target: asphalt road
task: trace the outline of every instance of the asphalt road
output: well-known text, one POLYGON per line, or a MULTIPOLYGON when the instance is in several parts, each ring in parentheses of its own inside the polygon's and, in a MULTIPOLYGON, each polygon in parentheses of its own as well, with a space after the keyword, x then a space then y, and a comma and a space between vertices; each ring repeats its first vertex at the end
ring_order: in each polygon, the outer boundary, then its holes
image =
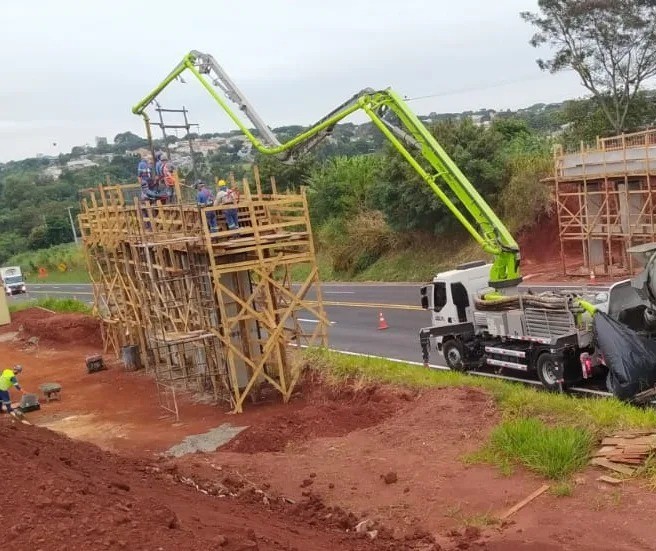
MULTIPOLYGON (((329 335, 329 344, 331 348, 338 350, 379 356, 421 363, 421 353, 419 344, 418 333, 421 328, 430 324, 430 313, 420 310, 406 310, 394 308, 376 308, 378 304, 406 305, 415 307, 419 305, 419 284, 361 284, 346 283, 342 284, 322 284, 323 301, 369 304, 373 307, 359 307, 327 306, 326 311, 331 324, 329 335), (389 329, 378 330, 379 309, 381 309, 389 329)), ((28 295, 17 295, 10 298, 10 302, 47 296, 60 297, 73 297, 86 302, 91 302, 93 298, 91 284, 28 284, 28 295)), ((312 314, 302 312, 299 317, 302 323, 310 330, 314 322, 312 314)), ((548 285, 527 285, 523 288, 531 288, 537 291, 542 291, 555 288, 548 285)), ((441 357, 431 357, 431 363, 441 363, 441 357)), ((314 300, 314 294, 307 297, 314 300)))

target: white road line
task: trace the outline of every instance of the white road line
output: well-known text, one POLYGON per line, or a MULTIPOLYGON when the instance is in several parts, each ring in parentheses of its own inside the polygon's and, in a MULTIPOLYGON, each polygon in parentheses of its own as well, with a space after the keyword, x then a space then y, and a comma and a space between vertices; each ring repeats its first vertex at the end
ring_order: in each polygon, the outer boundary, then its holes
MULTIPOLYGON (((308 323, 319 323, 319 320, 312 319, 298 318, 297 317, 298 321, 308 323)), ((337 323, 332 321, 331 320, 330 325, 334 325, 337 323)))
POLYGON ((84 295, 88 295, 93 296, 93 292, 73 291, 64 291, 30 290, 28 289, 28 293, 39 294, 65 295, 70 296, 84 295))

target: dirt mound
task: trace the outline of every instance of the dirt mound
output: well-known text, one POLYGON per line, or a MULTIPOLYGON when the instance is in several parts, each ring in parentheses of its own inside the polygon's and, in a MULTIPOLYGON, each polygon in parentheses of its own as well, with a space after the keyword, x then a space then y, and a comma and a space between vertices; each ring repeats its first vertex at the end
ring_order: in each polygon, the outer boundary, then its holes
POLYGON ((222 450, 248 454, 283 451, 288 444, 301 442, 319 437, 339 437, 359 429, 370 427, 378 424, 391 416, 415 398, 407 391, 371 385, 360 389, 348 383, 335 387, 324 385, 319 381, 307 378, 302 385, 304 405, 298 408, 291 408, 266 417, 256 424, 251 426, 222 448, 222 450))
POLYGON ((12 549, 66 550, 99 549, 162 550, 193 549, 234 551, 239 550, 289 550, 293 549, 373 551, 389 550, 438 549, 424 544, 391 542, 382 537, 374 541, 371 535, 353 532, 355 517, 344 512, 329 510, 316 499, 308 499, 306 503, 286 504, 238 481, 230 483, 224 475, 225 484, 214 484, 212 491, 177 473, 175 466, 130 460, 105 452, 90 444, 75 441, 35 426, 25 426, 6 416, 0 419, 0 457, 6 473, 3 488, 10 500, 12 515, 4 520, 3 542, 12 549))
POLYGON ((21 338, 39 337, 40 341, 62 344, 76 344, 102 347, 102 341, 100 329, 100 321, 96 318, 83 314, 74 313, 68 314, 55 314, 40 308, 31 308, 12 314, 11 328, 6 330, 19 331, 22 326, 21 338))
POLYGON ((557 216, 554 214, 541 216, 531 228, 522 230, 518 236, 517 240, 520 247, 522 258, 522 264, 528 266, 544 264, 556 261, 560 261, 560 245, 557 216))

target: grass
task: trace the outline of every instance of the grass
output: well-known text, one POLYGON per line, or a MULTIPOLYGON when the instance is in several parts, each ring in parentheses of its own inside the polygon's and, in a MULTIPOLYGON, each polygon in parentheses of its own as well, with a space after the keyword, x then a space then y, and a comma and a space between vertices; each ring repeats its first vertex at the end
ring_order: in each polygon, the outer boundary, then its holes
POLYGON ((76 269, 72 270, 68 270, 64 272, 54 271, 49 271, 47 277, 39 277, 37 273, 29 273, 26 277, 26 281, 29 283, 90 283, 90 279, 88 273, 85 269, 76 269))
POLYGON ((31 251, 27 251, 14 256, 3 262, 5 266, 19 265, 27 281, 34 283, 84 283, 89 282, 83 250, 81 245, 77 245, 73 243, 54 245, 50 248, 31 251), (48 275, 43 278, 38 277, 40 268, 44 268, 48 275))
POLYGON ((58 298, 48 297, 34 300, 18 302, 10 305, 8 310, 12 313, 35 307, 39 307, 59 313, 82 313, 89 314, 93 311, 88 304, 78 300, 70 298, 58 298))
MULTIPOLYGON (((510 473, 515 465, 521 465, 548 478, 561 480, 585 466, 591 449, 603 435, 615 430, 656 427, 656 410, 638 408, 612 398, 604 399, 576 397, 546 392, 515 383, 449 371, 431 370, 405 363, 373 358, 346 355, 322 349, 309 349, 303 353, 310 367, 319 370, 327 377, 335 381, 354 378, 361 382, 384 383, 415 389, 454 387, 472 387, 487 391, 495 400, 502 416, 502 422, 493 431, 490 439, 478 453, 465 459, 469 461, 484 461, 493 463, 506 473, 510 473)), ((652 471, 656 484, 656 464, 652 471)))
POLYGON ((590 431, 582 427, 560 426, 548 426, 537 418, 521 418, 504 421, 493 429, 489 442, 479 453, 481 459, 501 466, 502 470, 507 471, 509 464, 517 463, 547 478, 559 480, 569 476, 586 465, 595 440, 590 431))

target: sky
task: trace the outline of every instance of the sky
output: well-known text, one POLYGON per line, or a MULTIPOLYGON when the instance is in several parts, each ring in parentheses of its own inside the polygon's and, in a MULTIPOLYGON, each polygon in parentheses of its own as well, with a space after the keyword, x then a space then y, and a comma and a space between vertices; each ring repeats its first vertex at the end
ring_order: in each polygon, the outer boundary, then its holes
MULTIPOLYGON (((583 96, 585 92, 573 73, 554 75, 541 72, 534 61, 541 54, 528 44, 533 29, 519 17, 519 11, 536 9, 537 0, 329 0, 94 0, 29 0, 2 5, 0 46, 0 162, 43 154, 68 153, 73 145, 93 144, 96 136, 112 137, 126 130, 145 135, 142 120, 130 110, 192 49, 213 54, 270 126, 312 123, 364 87, 390 87, 407 98, 430 96, 410 103, 415 113, 452 112, 482 108, 507 109, 583 96)), ((226 131, 236 128, 195 80, 186 77, 186 85, 175 81, 160 98, 163 108, 187 107, 201 132, 226 131)))

